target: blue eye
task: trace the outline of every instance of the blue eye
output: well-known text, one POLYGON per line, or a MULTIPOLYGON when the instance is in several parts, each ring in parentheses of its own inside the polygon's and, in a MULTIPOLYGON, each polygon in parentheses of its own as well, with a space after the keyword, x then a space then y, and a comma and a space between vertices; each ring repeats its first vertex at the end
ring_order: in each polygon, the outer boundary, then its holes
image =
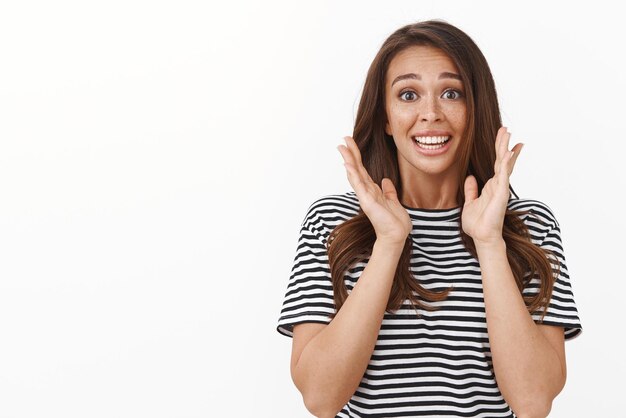
POLYGON ((446 99, 450 99, 452 100, 459 99, 462 97, 463 97, 461 92, 457 90, 451 89, 452 90, 447 90, 443 93, 442 97, 446 99))
POLYGON ((409 101, 415 100, 417 97, 416 93, 412 91, 405 91, 401 93, 400 94, 400 98, 409 101), (407 95, 411 95, 414 97, 409 96, 408 98, 407 95))

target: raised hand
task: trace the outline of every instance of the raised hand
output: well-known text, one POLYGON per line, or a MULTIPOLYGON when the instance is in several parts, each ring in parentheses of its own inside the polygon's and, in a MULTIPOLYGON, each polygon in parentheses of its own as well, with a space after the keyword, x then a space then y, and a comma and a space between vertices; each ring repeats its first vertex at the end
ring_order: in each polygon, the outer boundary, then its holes
POLYGON ((354 138, 344 137, 347 146, 341 145, 337 147, 343 157, 348 179, 358 198, 362 209, 374 227, 377 239, 385 243, 403 245, 412 228, 412 224, 408 213, 399 201, 396 190, 391 180, 387 178, 382 179, 382 190, 372 179, 363 165, 360 152, 354 138))
POLYGON ((479 198, 478 195, 478 187, 475 177, 471 175, 467 177, 464 184, 465 200, 462 217, 462 224, 464 232, 473 238, 475 244, 488 244, 502 240, 502 229, 509 196, 509 179, 523 144, 518 142, 510 152, 508 148, 510 135, 505 127, 501 127, 498 131, 495 144, 496 152, 496 160, 494 166, 495 174, 484 186, 479 198))

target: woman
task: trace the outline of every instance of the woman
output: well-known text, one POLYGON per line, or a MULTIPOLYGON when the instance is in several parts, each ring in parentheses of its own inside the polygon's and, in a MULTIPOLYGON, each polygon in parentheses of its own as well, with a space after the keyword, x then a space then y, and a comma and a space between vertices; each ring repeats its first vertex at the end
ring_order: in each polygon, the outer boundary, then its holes
POLYGON ((427 21, 401 27, 386 40, 369 69, 352 137, 339 147, 353 192, 321 198, 311 205, 302 225, 300 240, 277 331, 293 337, 291 375, 310 412, 319 417, 398 417, 402 416, 523 417, 546 416, 566 380, 564 341, 579 335, 581 328, 563 254, 558 223, 547 204, 509 194, 509 177, 524 144, 517 144, 509 150, 510 133, 502 126, 493 79, 486 60, 474 42, 459 29, 442 21, 427 21))

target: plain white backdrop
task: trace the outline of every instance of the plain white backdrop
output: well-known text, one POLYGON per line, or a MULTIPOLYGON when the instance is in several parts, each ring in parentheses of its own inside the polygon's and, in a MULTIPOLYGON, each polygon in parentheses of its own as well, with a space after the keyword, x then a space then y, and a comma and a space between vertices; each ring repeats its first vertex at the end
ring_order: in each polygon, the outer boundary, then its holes
POLYGON ((513 132, 512 143, 526 143, 510 181, 519 196, 542 200, 552 208, 561 226, 565 254, 584 331, 578 339, 567 343, 568 383, 554 403, 551 417, 626 416, 622 405, 626 364, 621 336, 626 276, 617 266, 624 258, 624 162, 626 75, 622 41, 626 36, 620 12, 609 2, 394 1, 239 2, 143 1, 7 1, 0 4, 0 417, 309 417, 288 373, 291 341, 275 330, 295 250, 299 226, 310 203, 321 196, 350 190, 336 146, 352 131, 357 104, 369 64, 385 38, 401 25, 430 18, 442 18, 466 31, 482 47, 496 80, 505 125, 513 132))

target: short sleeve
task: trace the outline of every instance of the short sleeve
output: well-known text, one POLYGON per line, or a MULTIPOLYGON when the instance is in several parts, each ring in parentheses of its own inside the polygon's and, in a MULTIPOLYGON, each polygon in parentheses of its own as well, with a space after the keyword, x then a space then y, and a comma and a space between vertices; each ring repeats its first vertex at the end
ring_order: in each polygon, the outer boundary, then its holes
MULTIPOLYGON (((557 259, 550 258, 553 274, 558 270, 547 312, 541 321, 543 310, 533 313, 532 317, 535 322, 547 325, 562 326, 565 331, 565 339, 569 340, 578 336, 582 331, 582 327, 575 301, 562 243, 560 225, 549 208, 543 203, 538 210, 534 211, 538 216, 534 217, 536 224, 530 229, 536 231, 541 230, 541 238, 537 240, 540 247, 551 251, 557 259)), ((539 281, 535 277, 524 290, 524 295, 531 295, 537 293, 539 281)))
POLYGON ((293 326, 300 323, 311 322, 327 324, 331 321, 331 315, 335 314, 332 283, 325 242, 319 232, 314 232, 312 226, 304 223, 301 228, 294 260, 277 327, 278 332, 289 337, 293 337, 293 326))

